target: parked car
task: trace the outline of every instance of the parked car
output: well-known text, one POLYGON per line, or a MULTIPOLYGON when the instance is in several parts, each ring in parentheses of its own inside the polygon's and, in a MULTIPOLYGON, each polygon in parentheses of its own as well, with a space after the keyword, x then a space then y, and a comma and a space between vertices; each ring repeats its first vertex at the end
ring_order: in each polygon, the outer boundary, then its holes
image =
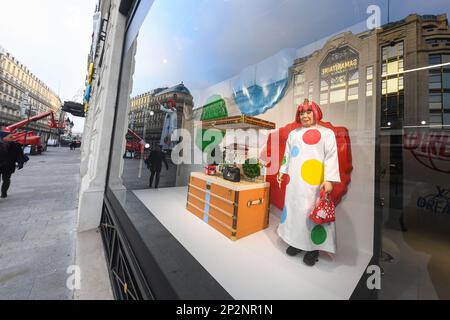
POLYGON ((57 147, 59 144, 57 139, 49 139, 47 143, 47 146, 50 146, 57 147))

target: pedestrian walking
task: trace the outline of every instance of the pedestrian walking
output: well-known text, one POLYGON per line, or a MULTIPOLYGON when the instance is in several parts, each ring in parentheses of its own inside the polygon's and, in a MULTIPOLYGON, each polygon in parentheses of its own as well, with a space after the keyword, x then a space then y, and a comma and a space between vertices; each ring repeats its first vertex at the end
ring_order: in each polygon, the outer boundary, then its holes
POLYGON ((169 169, 168 167, 168 163, 165 156, 165 153, 161 151, 161 149, 158 145, 150 154, 148 158, 147 158, 145 162, 151 173, 149 183, 149 187, 152 188, 153 182, 155 178, 155 187, 157 190, 159 183, 160 177, 160 173, 162 169, 162 162, 164 162, 167 171, 169 169))
POLYGON ((10 134, 3 137, 3 138, 0 142, 0 176, 2 181, 1 190, 1 198, 7 198, 7 193, 11 183, 11 175, 15 172, 16 168, 16 163, 19 170, 23 168, 24 163, 30 159, 26 156, 25 156, 21 147, 17 142, 13 141, 12 135, 10 134))

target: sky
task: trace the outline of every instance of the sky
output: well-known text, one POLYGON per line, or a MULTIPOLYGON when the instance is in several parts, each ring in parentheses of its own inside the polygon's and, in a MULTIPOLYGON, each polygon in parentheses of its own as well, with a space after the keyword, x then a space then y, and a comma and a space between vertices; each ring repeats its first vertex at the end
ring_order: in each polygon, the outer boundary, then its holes
MULTIPOLYGON (((92 18, 98 0, 0 0, 0 45, 27 67, 57 94, 59 95, 62 101, 73 99, 78 90, 84 89, 85 82, 87 59, 90 48, 93 25, 92 18)), ((82 132, 85 119, 69 116, 74 122, 73 132, 82 132)))
MULTIPOLYGON (((188 88, 192 90, 202 89, 240 74, 247 67, 272 57, 284 49, 301 48, 333 34, 356 25, 364 25, 369 16, 367 10, 370 5, 376 5, 380 7, 382 24, 388 23, 387 0, 205 0, 178 0, 164 1, 156 0, 150 10, 139 33, 133 89, 133 96, 158 87, 175 85, 183 81, 188 88)), ((390 21, 396 21, 404 18, 410 13, 431 14, 450 13, 450 0, 390 0, 390 21)))

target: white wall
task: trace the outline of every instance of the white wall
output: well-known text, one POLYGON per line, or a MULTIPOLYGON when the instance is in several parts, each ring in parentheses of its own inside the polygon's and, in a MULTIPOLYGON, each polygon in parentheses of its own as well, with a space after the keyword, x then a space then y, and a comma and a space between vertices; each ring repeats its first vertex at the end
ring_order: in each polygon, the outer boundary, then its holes
MULTIPOLYGON (((105 17, 106 12, 102 10, 102 16, 108 19, 107 35, 104 45, 105 49, 102 67, 95 70, 95 79, 92 85, 92 95, 89 103, 90 107, 84 130, 80 172, 81 179, 78 214, 78 232, 97 228, 100 223, 108 164, 110 147, 118 85, 126 20, 126 17, 119 13, 118 8, 120 0, 111 0, 111 16, 105 17)), ((108 0, 102 3, 104 9, 108 8, 108 0)), ((98 57, 94 66, 98 66, 98 57)))

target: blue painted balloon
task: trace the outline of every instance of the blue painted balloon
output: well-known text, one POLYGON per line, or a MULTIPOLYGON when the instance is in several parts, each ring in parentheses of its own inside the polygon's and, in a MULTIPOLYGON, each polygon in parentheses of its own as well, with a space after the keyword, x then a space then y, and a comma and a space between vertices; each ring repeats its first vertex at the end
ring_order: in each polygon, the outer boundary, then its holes
POLYGON ((288 79, 286 78, 264 86, 257 85, 253 85, 247 88, 242 89, 234 93, 234 99, 242 114, 252 116, 261 115, 278 103, 285 95, 288 85, 288 79))

